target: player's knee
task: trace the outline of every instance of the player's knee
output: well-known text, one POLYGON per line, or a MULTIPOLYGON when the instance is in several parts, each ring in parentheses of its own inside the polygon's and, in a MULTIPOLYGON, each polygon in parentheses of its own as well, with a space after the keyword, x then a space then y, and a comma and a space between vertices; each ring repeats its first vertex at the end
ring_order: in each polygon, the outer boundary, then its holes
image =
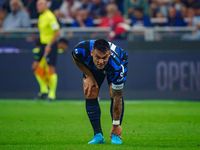
POLYGON ((95 87, 92 87, 91 91, 91 95, 90 96, 86 95, 86 98, 89 99, 94 99, 98 97, 99 90, 95 87))

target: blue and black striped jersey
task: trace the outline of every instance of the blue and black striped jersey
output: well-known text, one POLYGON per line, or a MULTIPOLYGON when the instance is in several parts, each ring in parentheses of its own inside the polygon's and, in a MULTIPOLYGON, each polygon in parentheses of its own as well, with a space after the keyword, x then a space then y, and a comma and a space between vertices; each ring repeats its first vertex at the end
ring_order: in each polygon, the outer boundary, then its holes
POLYGON ((110 80, 112 84, 117 85, 121 85, 126 81, 127 71, 127 63, 128 54, 122 49, 114 44, 110 42, 109 43, 110 47, 111 55, 109 59, 107 64, 104 69, 99 70, 93 62, 93 59, 91 55, 91 50, 93 49, 93 45, 95 41, 96 40, 91 40, 89 41, 83 41, 77 44, 73 50, 72 53, 73 56, 74 54, 76 58, 75 59, 84 65, 90 70, 97 70, 102 73, 106 74, 110 80))

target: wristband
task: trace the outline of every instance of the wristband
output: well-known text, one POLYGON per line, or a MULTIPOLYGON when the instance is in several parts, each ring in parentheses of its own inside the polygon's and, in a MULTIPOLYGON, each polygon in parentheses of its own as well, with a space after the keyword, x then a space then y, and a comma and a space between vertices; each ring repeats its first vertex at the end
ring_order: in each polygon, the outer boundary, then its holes
POLYGON ((113 120, 113 125, 120 125, 120 120, 113 120))

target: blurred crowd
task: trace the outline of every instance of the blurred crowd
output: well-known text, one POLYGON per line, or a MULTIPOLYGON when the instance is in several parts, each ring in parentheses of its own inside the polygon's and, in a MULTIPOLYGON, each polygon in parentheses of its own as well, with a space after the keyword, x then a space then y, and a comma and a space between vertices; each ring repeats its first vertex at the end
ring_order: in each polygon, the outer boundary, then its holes
MULTIPOLYGON (((64 27, 110 27, 113 29, 109 36, 112 38, 125 32, 131 27, 138 28, 144 27, 167 26, 173 27, 190 26, 194 26, 198 29, 200 29, 200 0, 48 0, 48 6, 51 11, 55 14, 60 24, 61 28, 64 27)), ((7 29, 19 28, 36 27, 36 24, 33 24, 32 21, 38 18, 39 14, 37 12, 36 4, 37 0, 0 0, 0 28, 7 29)))

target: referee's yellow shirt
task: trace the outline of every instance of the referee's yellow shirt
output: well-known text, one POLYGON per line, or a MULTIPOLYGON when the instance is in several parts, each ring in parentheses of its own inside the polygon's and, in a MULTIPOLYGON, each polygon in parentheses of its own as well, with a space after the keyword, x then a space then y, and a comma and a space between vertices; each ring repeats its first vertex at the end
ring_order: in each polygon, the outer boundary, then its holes
POLYGON ((50 10, 46 10, 46 11, 39 15, 38 23, 38 27, 40 32, 40 41, 42 44, 46 44, 50 43, 53 37, 56 30, 60 29, 60 27, 57 20, 55 16, 50 10))

